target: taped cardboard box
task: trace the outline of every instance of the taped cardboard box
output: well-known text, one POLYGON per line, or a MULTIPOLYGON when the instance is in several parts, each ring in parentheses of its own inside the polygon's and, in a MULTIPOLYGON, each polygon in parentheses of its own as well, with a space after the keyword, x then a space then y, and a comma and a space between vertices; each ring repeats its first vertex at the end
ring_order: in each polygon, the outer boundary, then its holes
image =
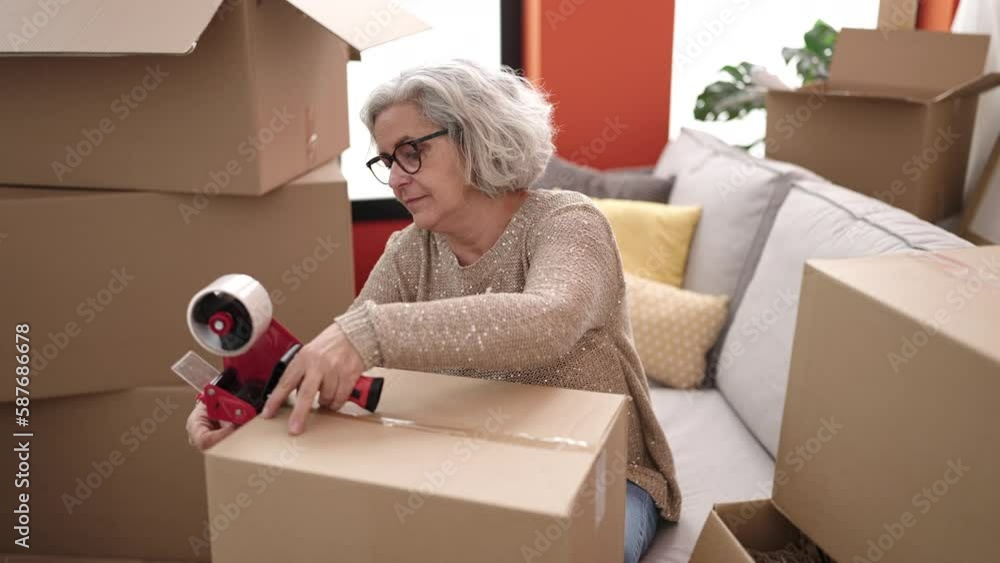
MULTIPOLYGON (((1000 246, 938 252, 808 262, 804 276, 774 483, 773 507, 836 560, 854 563, 932 561, 995 562, 995 507, 1000 501, 995 479, 1000 470, 995 402, 1000 384, 1000 348, 997 344, 997 321, 1000 317, 1000 246)), ((749 531, 726 533, 718 524, 734 511, 720 504, 701 535, 696 553, 709 553, 715 544, 738 540, 746 546, 749 531)), ((751 521, 757 513, 750 509, 733 522, 751 521)))
MULTIPOLYGON (((217 197, 212 199, 181 194, 28 188, 0 188, 0 262, 13 266, 0 280, 0 292, 4 297, 0 321, 12 331, 18 324, 27 324, 31 359, 30 394, 32 399, 179 382, 169 367, 189 349, 201 350, 188 331, 185 314, 192 295, 224 273, 246 273, 259 280, 270 293, 275 317, 301 339, 313 338, 354 300, 350 205, 345 182, 334 162, 287 186, 258 198, 217 197)), ((0 349, 12 362, 21 343, 11 338, 0 349)), ((16 391, 12 385, 0 389, 0 401, 13 401, 16 391)), ((219 359, 203 353, 220 367, 219 359)))
POLYGON ((627 410, 623 396, 378 368, 370 373, 386 378, 377 416, 351 416, 326 412, 313 413, 305 433, 294 439, 287 434, 287 413, 273 420, 255 419, 207 453, 206 466, 212 534, 212 560, 217 563, 256 561, 311 562, 323 558, 356 562, 465 563, 469 561, 593 563, 620 560, 623 548, 627 410))
MULTIPOLYGON (((30 547, 16 553, 36 555, 47 561, 56 556, 105 557, 149 560, 209 561, 209 549, 194 550, 191 538, 201 537, 207 521, 203 455, 188 444, 184 425, 193 405, 195 392, 188 386, 150 387, 85 396, 31 401, 28 427, 17 429, 33 436, 10 438, 28 460, 18 460, 19 453, 9 455, 5 464, 10 471, 6 496, 12 504, 3 533, 4 552, 24 549, 13 542, 20 540, 30 547), (17 465, 23 461, 29 465, 26 472, 17 465), (28 494, 27 502, 21 502, 21 494, 28 494), (27 522, 27 529, 17 528, 27 522)), ((13 414, 14 404, 2 404, 13 414)))
POLYGON ((828 80, 792 91, 770 90, 766 95, 767 114, 766 157, 799 164, 841 185, 882 200, 929 221, 936 221, 961 211, 965 176, 979 94, 1000 85, 1000 73, 983 74, 990 38, 985 35, 967 35, 935 32, 845 29, 839 35, 828 80))
POLYGON ((273 0, 258 2, 239 0, 155 0, 137 9, 130 0, 14 1, 5 3, 5 16, 0 23, 0 90, 0 121, 11 134, 0 137, 0 183, 16 184, 254 195, 265 193, 338 156, 348 145, 346 64, 352 52, 419 31, 425 26, 394 3, 381 0, 273 0))

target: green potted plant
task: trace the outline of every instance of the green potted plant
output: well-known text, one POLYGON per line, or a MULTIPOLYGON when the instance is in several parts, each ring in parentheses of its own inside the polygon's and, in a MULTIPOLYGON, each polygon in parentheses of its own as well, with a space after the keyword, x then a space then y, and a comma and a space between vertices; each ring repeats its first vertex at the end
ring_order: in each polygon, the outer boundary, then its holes
MULTIPOLYGON (((726 74, 724 79, 709 84, 696 99, 694 117, 700 121, 729 121, 741 119, 753 111, 765 109, 765 96, 767 89, 755 77, 763 68, 745 61, 735 65, 726 65, 720 71, 726 74)), ((804 46, 796 48, 784 47, 781 52, 786 64, 795 63, 797 73, 803 85, 827 78, 838 33, 838 31, 819 19, 804 36, 804 46)), ((763 141, 762 138, 742 148, 748 149, 763 141)))

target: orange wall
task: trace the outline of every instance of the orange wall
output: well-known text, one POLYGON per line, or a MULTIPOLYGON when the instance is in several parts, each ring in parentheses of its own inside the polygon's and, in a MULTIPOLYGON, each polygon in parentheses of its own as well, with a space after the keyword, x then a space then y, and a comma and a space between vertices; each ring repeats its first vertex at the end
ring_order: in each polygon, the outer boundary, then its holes
POLYGON ((556 106, 555 121, 559 129, 556 139, 557 153, 562 157, 597 168, 654 164, 666 143, 669 126, 670 83, 674 16, 674 0, 524 0, 524 60, 526 76, 547 90, 556 106))
POLYGON ((917 28, 935 31, 950 31, 959 0, 923 0, 919 5, 917 17, 917 28))

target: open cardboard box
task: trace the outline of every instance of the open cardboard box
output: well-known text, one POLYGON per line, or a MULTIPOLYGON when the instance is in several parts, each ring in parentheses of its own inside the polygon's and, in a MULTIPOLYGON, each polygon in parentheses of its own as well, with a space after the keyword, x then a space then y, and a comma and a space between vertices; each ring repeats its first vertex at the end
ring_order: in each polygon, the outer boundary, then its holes
MULTIPOLYGON (((354 298, 351 215, 346 183, 336 163, 329 163, 285 186, 260 197, 205 197, 166 193, 44 188, 0 187, 0 228, 6 236, 0 245, 0 263, 12 265, 10 271, 0 278, 0 292, 4 297, 0 320, 9 327, 24 323, 30 325, 31 401, 43 398, 181 382, 169 367, 189 349, 201 350, 186 327, 185 314, 192 295, 223 274, 246 273, 260 281, 271 295, 275 317, 301 339, 313 338, 350 305, 354 298)), ((13 401, 16 396, 14 384, 0 388, 0 401, 13 401)), ((13 362, 16 342, 11 337, 0 349, 13 362)), ((220 358, 202 352, 206 358, 221 366, 220 358)))
POLYGON ((690 559, 690 563, 755 563, 750 550, 769 552, 780 550, 801 540, 802 534, 781 512, 769 498, 749 501, 716 504, 710 513, 690 559))
POLYGON ((287 432, 287 412, 273 420, 255 419, 207 452, 206 464, 210 519, 213 524, 212 560, 216 563, 256 561, 309 562, 326 559, 356 563, 395 562, 422 563, 515 562, 606 563, 623 557, 627 410, 624 396, 407 371, 375 369, 370 374, 386 377, 377 416, 354 416, 326 411, 312 413, 304 434, 293 439, 287 432))
POLYGON ((1000 490, 995 481, 1000 471, 996 398, 1000 392, 1000 351, 997 328, 1000 317, 1000 246, 936 252, 808 262, 804 276, 772 500, 716 506, 699 539, 692 563, 742 560, 716 557, 788 537, 793 524, 835 560, 852 563, 934 561, 995 562, 996 508, 1000 502, 1000 490))
POLYGON ((206 193, 210 195, 260 195, 338 156, 348 145, 347 60, 359 50, 425 29, 425 25, 392 2, 376 0, 159 0, 143 2, 139 10, 131 0, 91 0, 57 1, 15 0, 5 3, 0 29, 0 122, 10 134, 0 136, 0 183, 206 193))
POLYGON ((802 165, 838 184, 885 201, 929 221, 936 221, 961 211, 966 169, 979 94, 1000 85, 1000 73, 983 74, 990 36, 919 31, 843 29, 839 35, 828 80, 792 91, 770 90, 766 96, 767 114, 766 157, 802 165))

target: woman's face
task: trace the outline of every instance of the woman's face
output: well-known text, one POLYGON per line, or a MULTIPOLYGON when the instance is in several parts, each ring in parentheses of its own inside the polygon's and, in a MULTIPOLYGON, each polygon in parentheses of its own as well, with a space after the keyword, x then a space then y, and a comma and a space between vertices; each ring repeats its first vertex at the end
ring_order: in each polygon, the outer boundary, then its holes
MULTIPOLYGON (((396 198, 403 203, 413 216, 414 222, 419 228, 435 231, 444 231, 464 206, 467 193, 474 188, 465 184, 462 158, 457 148, 446 134, 417 144, 421 165, 415 174, 409 174, 396 163, 391 168, 389 182, 396 198)), ((381 112, 375 120, 373 134, 378 153, 391 154, 402 142, 420 138, 440 130, 440 126, 426 119, 414 103, 403 103, 390 106, 381 112)), ((400 152, 412 150, 405 146, 400 152)))

